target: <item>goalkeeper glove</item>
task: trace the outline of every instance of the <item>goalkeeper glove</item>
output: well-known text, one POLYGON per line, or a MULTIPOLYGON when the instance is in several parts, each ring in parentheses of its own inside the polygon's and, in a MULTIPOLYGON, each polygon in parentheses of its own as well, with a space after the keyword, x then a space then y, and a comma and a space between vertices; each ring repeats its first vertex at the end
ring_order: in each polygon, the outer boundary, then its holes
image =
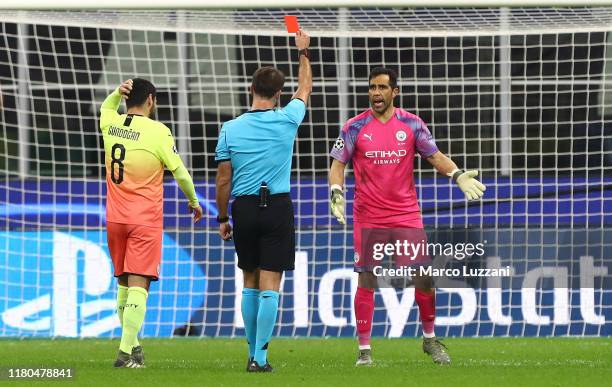
POLYGON ((339 185, 335 184, 331 186, 331 211, 332 215, 336 218, 339 223, 344 225, 346 224, 345 215, 345 200, 342 187, 339 185))
POLYGON ((478 175, 478 171, 476 170, 464 171, 466 172, 456 169, 447 175, 452 177, 456 182, 459 187, 465 195, 468 200, 475 200, 480 199, 483 195, 486 188, 483 184, 474 178, 474 177, 478 175))

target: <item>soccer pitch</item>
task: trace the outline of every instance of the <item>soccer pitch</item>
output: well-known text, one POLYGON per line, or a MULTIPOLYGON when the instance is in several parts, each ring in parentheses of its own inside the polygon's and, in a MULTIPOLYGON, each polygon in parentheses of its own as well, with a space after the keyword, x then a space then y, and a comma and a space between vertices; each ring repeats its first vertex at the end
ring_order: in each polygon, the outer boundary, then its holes
MULTIPOLYGON (((74 367, 75 384, 87 386, 107 385, 117 382, 149 386, 225 385, 259 385, 263 386, 284 385, 374 385, 433 386, 437 385, 470 386, 590 386, 609 385, 612 375, 612 338, 450 338, 444 340, 453 359, 452 366, 437 366, 422 352, 420 339, 373 339, 374 366, 359 368, 354 367, 356 348, 355 339, 274 339, 271 344, 270 360, 275 369, 274 374, 249 374, 245 373, 246 359, 246 345, 243 338, 231 339, 144 339, 147 369, 113 369, 112 364, 118 345, 116 340, 87 339, 83 340, 0 340, 0 347, 4 356, 3 367, 74 367)), ((10 385, 31 385, 32 381, 10 382, 10 385)), ((72 383, 65 381, 44 381, 51 384, 72 383)))
MULTIPOLYGON (((276 0, 244 1, 156 0, 152 2, 48 0, 1 0, 0 5, 0 349, 0 386, 329 386, 374 387, 401 386, 531 386, 612 387, 612 0, 417 0, 307 0, 293 4, 276 0), (438 366, 423 352, 421 335, 429 336, 434 325, 452 363, 438 366), (274 373, 247 373, 247 334, 259 361, 266 350, 274 373), (367 344, 372 334, 372 367, 355 367, 359 341, 367 344), (140 349, 128 360, 136 334, 141 334, 146 368, 141 369, 140 349), (256 268, 285 273, 254 278, 248 271, 256 268), (247 194, 263 197, 241 212, 240 207, 247 194), (28 374, 54 373, 57 380, 28 378, 28 374), (160 277, 149 287, 138 275, 160 277), (355 266, 379 279, 373 284, 355 266), (237 231, 230 242, 228 220, 237 231)), ((427 340, 438 363, 449 363, 436 340, 427 340)), ((362 352, 361 361, 369 362, 369 351, 362 352)))

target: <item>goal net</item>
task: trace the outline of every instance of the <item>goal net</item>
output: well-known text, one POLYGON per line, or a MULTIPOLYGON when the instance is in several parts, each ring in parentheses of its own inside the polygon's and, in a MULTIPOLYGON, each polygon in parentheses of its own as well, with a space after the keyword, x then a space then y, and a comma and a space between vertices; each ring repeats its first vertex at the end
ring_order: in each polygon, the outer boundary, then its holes
MULTIPOLYGON (((352 299, 357 279, 353 272, 352 215, 345 229, 329 216, 327 173, 330 163, 329 152, 345 120, 368 108, 368 72, 377 65, 398 70, 400 93, 395 104, 424 118, 440 149, 464 169, 477 169, 488 188, 483 201, 469 204, 458 189, 423 160, 415 160, 416 184, 425 225, 431 238, 487 242, 487 252, 478 267, 512 267, 513 277, 438 289, 436 333, 441 336, 540 335, 609 335, 612 299, 609 280, 612 239, 612 80, 612 8, 571 7, 567 8, 366 8, 149 11, 1 11, 0 21, 0 336, 116 336, 121 334, 115 312, 115 283, 106 242, 103 149, 97 121, 101 102, 122 80, 138 76, 152 81, 158 89, 158 119, 173 130, 180 153, 192 175, 206 215, 201 224, 192 226, 184 197, 170 176, 166 176, 163 261, 160 281, 152 286, 143 334, 147 336, 198 335, 243 336, 240 313, 241 275, 236 269, 233 244, 221 241, 217 235, 214 195, 214 151, 220 124, 248 110, 250 77, 259 66, 273 65, 285 72, 287 80, 280 103, 286 104, 297 84, 297 51, 283 24, 283 15, 296 14, 302 27, 312 35, 313 93, 295 144, 291 189, 296 215, 297 237, 296 270, 285 276, 276 334, 288 336, 354 336, 355 328, 352 299)), ((382 289, 377 293, 373 335, 394 337, 421 334, 413 290, 382 289)), ((349 215, 352 210, 354 181, 350 167, 347 175, 349 215)))

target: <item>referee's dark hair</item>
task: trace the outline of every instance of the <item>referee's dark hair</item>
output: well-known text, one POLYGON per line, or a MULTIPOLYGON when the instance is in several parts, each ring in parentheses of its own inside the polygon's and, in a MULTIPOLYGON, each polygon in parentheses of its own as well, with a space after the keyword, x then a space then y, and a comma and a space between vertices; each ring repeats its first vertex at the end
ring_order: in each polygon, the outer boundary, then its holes
POLYGON ((151 94, 154 100, 156 97, 156 89, 154 85, 149 81, 145 79, 139 78, 132 78, 133 83, 131 92, 129 93, 129 97, 126 101, 126 106, 128 109, 135 106, 139 106, 144 104, 150 94, 151 94))
POLYGON ((280 90, 281 90, 284 84, 285 78, 284 74, 279 70, 270 66, 262 67, 256 70, 253 76, 251 88, 253 93, 261 97, 269 99, 273 97, 280 90))
POLYGON ((389 78, 389 86, 394 90, 397 86, 397 82, 398 76, 395 70, 389 68, 381 67, 377 67, 373 69, 372 69, 369 75, 369 81, 373 80, 371 79, 380 75, 387 75, 389 78))

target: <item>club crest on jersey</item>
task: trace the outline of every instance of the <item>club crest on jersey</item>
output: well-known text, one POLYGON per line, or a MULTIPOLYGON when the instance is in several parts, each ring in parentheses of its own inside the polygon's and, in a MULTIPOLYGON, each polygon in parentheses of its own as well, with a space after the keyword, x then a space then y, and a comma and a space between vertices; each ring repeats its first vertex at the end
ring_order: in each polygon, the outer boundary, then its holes
POLYGON ((338 138, 334 144, 334 148, 338 150, 340 150, 344 149, 345 143, 343 139, 339 138, 338 138))
POLYGON ((399 141, 405 141, 407 137, 406 131, 400 130, 396 132, 396 139, 399 141))

